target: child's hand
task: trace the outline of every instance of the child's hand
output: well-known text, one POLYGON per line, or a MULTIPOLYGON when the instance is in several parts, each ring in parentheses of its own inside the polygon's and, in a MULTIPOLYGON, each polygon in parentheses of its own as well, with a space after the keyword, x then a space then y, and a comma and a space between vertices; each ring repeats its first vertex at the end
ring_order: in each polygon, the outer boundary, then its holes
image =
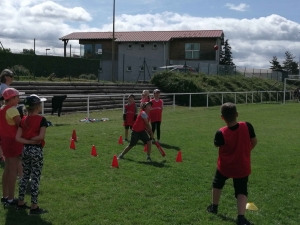
POLYGON ((37 140, 29 140, 30 143, 28 144, 40 144, 42 142, 40 140, 36 141, 37 140))

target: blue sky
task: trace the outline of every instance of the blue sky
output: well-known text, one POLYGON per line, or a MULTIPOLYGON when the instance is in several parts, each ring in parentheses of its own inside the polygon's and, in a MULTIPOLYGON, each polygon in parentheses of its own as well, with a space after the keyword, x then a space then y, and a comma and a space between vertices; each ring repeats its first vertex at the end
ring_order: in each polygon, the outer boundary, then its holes
MULTIPOLYGON (((116 31, 169 30, 209 30, 222 29, 232 48, 234 62, 237 66, 257 68, 268 68, 274 55, 282 62, 286 51, 290 51, 295 57, 294 61, 299 61, 300 53, 300 0, 254 0, 250 1, 222 0, 185 0, 181 1, 169 0, 115 0, 115 10, 116 18, 115 27, 116 31)), ((45 54, 45 48, 50 48, 49 54, 62 55, 62 43, 59 38, 70 33, 80 31, 112 31, 113 0, 54 0, 50 1, 42 0, 0 0, 0 7, 2 12, 0 16, 0 41, 6 47, 11 48, 13 52, 21 52, 23 48, 33 48, 33 39, 36 38, 36 50, 38 54, 45 54)), ((79 46, 78 41, 70 41, 74 53, 79 52, 79 46)))

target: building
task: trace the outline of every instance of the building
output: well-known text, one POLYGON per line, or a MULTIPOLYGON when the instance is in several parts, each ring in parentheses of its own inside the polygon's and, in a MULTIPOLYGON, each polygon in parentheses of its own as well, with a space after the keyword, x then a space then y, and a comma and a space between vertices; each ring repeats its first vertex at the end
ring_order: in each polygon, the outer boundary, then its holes
POLYGON ((222 30, 191 30, 187 31, 145 31, 123 32, 75 32, 59 38, 64 42, 64 55, 66 58, 66 48, 69 40, 79 40, 81 57, 92 58, 99 58, 99 75, 101 79, 106 80, 133 81, 144 80, 149 80, 154 73, 159 71, 160 67, 171 65, 187 65, 199 70, 199 65, 204 63, 209 65, 212 64, 218 65, 219 61, 220 49, 224 42, 224 34, 222 30), (115 40, 113 42, 113 35, 115 40))

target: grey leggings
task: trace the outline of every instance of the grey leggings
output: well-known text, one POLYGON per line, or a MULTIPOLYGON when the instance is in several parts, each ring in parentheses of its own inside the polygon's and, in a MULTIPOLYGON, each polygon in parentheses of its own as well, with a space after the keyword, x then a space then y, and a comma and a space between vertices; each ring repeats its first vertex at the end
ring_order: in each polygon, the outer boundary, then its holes
POLYGON ((29 180, 31 176, 31 203, 33 204, 37 204, 38 202, 38 198, 39 186, 42 168, 43 166, 43 151, 42 146, 38 145, 24 145, 22 156, 23 176, 24 177, 20 180, 19 191, 19 200, 24 202, 24 198, 26 193, 27 185, 29 181, 29 180))

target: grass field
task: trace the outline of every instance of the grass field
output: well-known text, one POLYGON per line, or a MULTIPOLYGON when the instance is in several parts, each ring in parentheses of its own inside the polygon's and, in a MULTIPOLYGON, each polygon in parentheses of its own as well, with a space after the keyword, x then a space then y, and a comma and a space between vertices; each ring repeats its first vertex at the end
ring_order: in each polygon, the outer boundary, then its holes
MULTIPOLYGON (((126 145, 118 145, 119 136, 124 134, 120 110, 105 111, 92 113, 89 117, 100 119, 107 116, 110 120, 106 122, 90 123, 79 122, 86 114, 71 114, 60 116, 46 116, 55 126, 47 128, 44 156, 45 160, 40 189, 39 204, 50 212, 39 217, 29 217, 27 213, 4 209, 0 209, 0 224, 11 225, 70 225, 127 225, 131 224, 140 225, 180 224, 223 225, 234 224, 236 217, 236 202, 231 179, 225 185, 219 208, 219 215, 207 214, 206 208, 211 202, 211 184, 215 170, 218 151, 213 145, 213 138, 216 130, 225 124, 220 118, 219 107, 205 108, 192 108, 176 107, 175 111, 171 108, 166 108, 163 117, 161 142, 167 156, 162 158, 154 146, 151 159, 155 162, 148 163, 141 143, 132 149, 119 164, 119 169, 111 168, 112 156, 121 152, 126 145), (70 138, 74 128, 79 139, 74 150, 69 150, 70 138), (182 151, 183 163, 175 163, 178 150, 182 151), (90 156, 92 144, 96 146, 98 157, 90 156)), ((299 225, 300 221, 298 206, 300 201, 299 188, 300 173, 299 168, 300 151, 299 126, 299 103, 290 103, 286 105, 272 104, 238 105, 239 119, 253 123, 259 143, 252 153, 252 173, 249 180, 249 202, 254 202, 259 211, 247 211, 246 217, 256 225, 299 225)), ((29 191, 26 200, 30 204, 29 191)))

